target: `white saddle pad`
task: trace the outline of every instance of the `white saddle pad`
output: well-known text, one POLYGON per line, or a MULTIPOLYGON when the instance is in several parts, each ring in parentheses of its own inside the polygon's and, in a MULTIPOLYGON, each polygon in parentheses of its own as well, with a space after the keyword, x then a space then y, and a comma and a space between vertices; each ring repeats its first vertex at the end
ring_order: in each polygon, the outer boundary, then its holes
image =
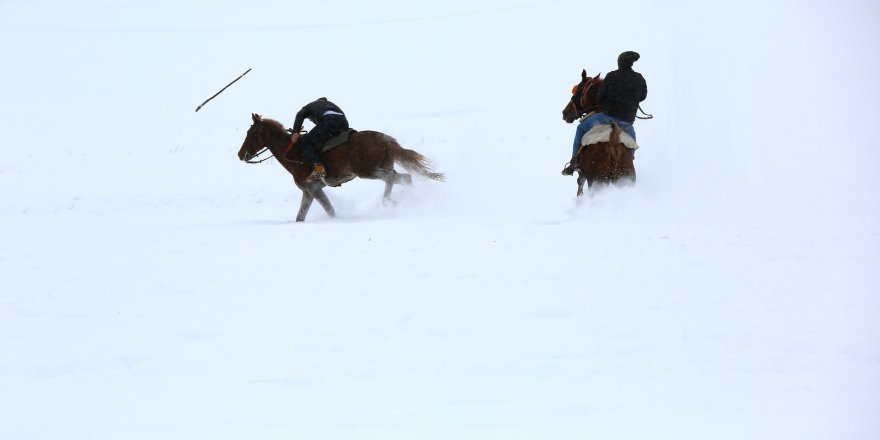
MULTIPOLYGON (((582 137, 581 144, 583 146, 590 145, 602 142, 609 142, 612 129, 611 124, 603 124, 594 127, 590 130, 582 137)), ((627 133, 621 129, 619 137, 621 143, 627 147, 634 150, 638 149, 639 147, 635 140, 627 133)))

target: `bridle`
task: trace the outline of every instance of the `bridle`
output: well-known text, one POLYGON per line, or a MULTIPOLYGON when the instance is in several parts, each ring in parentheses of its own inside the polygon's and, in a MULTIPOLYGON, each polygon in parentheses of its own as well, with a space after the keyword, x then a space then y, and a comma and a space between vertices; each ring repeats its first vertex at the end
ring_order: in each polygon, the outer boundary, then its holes
MULTIPOLYGON (((269 156, 259 160, 253 160, 255 159, 263 154, 267 151, 270 151, 268 147, 264 147, 255 154, 251 156, 243 162, 250 164, 258 164, 263 162, 274 157, 274 154, 269 155, 269 156)), ((289 159, 283 155, 282 158, 285 162, 300 164, 303 164, 303 162, 289 159)), ((285 153, 290 151, 294 144, 292 140, 285 150, 285 153)))
POLYGON ((275 155, 271 155, 260 160, 253 160, 268 151, 269 149, 268 147, 264 147, 260 151, 250 157, 249 159, 245 160, 246 163, 251 164, 257 164, 272 158, 275 155))
POLYGON ((577 115, 582 115, 587 113, 592 109, 598 107, 598 104, 594 104, 591 108, 587 108, 587 101, 589 94, 590 88, 598 83, 597 78, 590 78, 584 83, 582 83, 575 87, 575 90, 571 99, 571 102, 577 115))

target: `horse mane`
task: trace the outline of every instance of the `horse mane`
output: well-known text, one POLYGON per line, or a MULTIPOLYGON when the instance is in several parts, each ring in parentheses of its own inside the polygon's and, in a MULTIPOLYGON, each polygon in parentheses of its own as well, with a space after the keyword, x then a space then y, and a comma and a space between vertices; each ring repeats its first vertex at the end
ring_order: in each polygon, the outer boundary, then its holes
POLYGON ((272 129, 276 129, 280 131, 286 131, 286 127, 281 123, 278 121, 273 119, 263 118, 262 123, 272 127, 272 129))

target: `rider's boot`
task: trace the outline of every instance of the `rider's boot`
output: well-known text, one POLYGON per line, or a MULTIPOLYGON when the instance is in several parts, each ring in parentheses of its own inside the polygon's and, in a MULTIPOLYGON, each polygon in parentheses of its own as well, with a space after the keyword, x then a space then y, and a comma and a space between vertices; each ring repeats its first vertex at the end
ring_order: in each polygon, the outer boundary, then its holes
POLYGON ((310 175, 306 180, 309 182, 316 180, 323 179, 326 175, 326 171, 324 165, 321 163, 315 163, 313 171, 310 175))
POLYGON ((574 171, 576 171, 578 166, 576 157, 575 157, 571 159, 571 160, 562 171, 561 174, 565 176, 569 176, 573 175, 574 171))

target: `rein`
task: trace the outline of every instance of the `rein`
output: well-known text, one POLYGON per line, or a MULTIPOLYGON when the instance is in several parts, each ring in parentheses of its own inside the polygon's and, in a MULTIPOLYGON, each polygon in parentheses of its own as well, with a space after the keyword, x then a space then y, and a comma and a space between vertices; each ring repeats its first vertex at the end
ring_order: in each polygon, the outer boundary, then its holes
MULTIPOLYGON (((291 150, 295 147, 297 140, 297 138, 292 137, 290 142, 286 148, 284 152, 283 159, 284 160, 290 163, 300 164, 304 164, 304 162, 300 161, 291 160, 287 158, 287 157, 291 150)), ((304 129, 301 133, 307 133, 304 129)))
POLYGON ((244 162, 251 164, 256 164, 261 163, 265 161, 275 156, 271 155, 267 157, 260 160, 253 160, 258 157, 267 151, 268 151, 268 147, 265 147, 257 153, 248 160, 244 162))
MULTIPOLYGON (((274 154, 260 160, 253 160, 268 151, 269 147, 265 147, 258 152, 248 160, 244 162, 251 164, 258 164, 263 162, 274 157, 274 154)), ((295 143, 292 139, 290 144, 286 147, 284 156, 280 159, 290 163, 300 164, 304 164, 304 162, 300 161, 291 160, 284 157, 294 147, 295 143)))
POLYGON ((570 99, 576 113, 581 114, 585 114, 590 113, 591 108, 596 108, 596 105, 590 108, 587 108, 587 100, 589 95, 588 92, 592 86, 596 85, 595 78, 591 78, 587 83, 578 86, 580 93, 577 93, 570 99))

